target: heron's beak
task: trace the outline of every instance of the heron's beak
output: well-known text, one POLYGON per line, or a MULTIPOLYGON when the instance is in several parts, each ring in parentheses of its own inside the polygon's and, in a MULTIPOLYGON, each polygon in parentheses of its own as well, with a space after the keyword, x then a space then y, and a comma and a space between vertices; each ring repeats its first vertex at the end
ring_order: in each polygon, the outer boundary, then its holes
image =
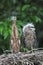
POLYGON ((32 31, 35 31, 35 28, 31 28, 32 31))

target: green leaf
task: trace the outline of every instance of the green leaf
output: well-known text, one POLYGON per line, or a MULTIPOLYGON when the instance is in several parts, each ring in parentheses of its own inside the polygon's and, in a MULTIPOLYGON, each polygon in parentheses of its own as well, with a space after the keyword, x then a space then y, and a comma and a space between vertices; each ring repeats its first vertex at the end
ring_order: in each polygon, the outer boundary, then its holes
POLYGON ((0 25, 0 33, 4 32, 3 31, 3 25, 0 25))
POLYGON ((6 39, 8 35, 8 31, 4 32, 4 39, 6 39))
POLYGON ((22 11, 24 11, 31 6, 29 5, 25 5, 22 7, 22 11))
POLYGON ((41 19, 39 17, 35 16, 36 22, 36 23, 41 21, 41 19))
POLYGON ((36 6, 32 6, 33 11, 34 10, 37 10, 37 7, 36 6))

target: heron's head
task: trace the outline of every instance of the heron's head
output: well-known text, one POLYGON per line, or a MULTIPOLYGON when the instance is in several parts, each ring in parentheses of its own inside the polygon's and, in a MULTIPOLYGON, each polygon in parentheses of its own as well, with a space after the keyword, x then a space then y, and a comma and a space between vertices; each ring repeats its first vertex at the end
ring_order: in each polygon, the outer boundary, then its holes
POLYGON ((23 27, 23 32, 28 28, 29 28, 33 31, 35 31, 35 27, 33 23, 29 23, 23 27))
POLYGON ((11 17, 12 23, 16 23, 16 16, 13 16, 11 17))
POLYGON ((28 25, 28 29, 29 28, 33 31, 35 31, 35 27, 33 23, 29 23, 28 25))

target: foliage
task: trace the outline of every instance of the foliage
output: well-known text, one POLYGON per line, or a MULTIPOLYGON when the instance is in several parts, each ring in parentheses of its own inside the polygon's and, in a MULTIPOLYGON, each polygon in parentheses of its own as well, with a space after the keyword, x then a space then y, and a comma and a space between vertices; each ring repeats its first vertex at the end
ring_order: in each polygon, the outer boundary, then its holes
POLYGON ((0 26, 0 35, 1 37, 0 38, 0 47, 3 46, 2 48, 3 50, 8 49, 9 49, 10 43, 9 45, 10 41, 11 31, 11 20, 9 18, 5 20, 0 22, 1 23, 0 26), (1 41, 2 39, 3 41, 2 43, 1 41), (2 38, 1 39, 2 36, 4 37, 2 38), (9 26, 9 24, 10 24, 10 25, 9 26), (1 44, 2 44, 2 45, 1 46, 1 44))

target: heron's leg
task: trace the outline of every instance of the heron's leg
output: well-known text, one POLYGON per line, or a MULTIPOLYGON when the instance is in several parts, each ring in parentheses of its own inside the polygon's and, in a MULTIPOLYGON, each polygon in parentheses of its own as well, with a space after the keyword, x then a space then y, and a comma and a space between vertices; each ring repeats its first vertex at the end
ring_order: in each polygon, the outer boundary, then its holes
POLYGON ((33 54, 33 46, 31 44, 31 50, 33 54))

